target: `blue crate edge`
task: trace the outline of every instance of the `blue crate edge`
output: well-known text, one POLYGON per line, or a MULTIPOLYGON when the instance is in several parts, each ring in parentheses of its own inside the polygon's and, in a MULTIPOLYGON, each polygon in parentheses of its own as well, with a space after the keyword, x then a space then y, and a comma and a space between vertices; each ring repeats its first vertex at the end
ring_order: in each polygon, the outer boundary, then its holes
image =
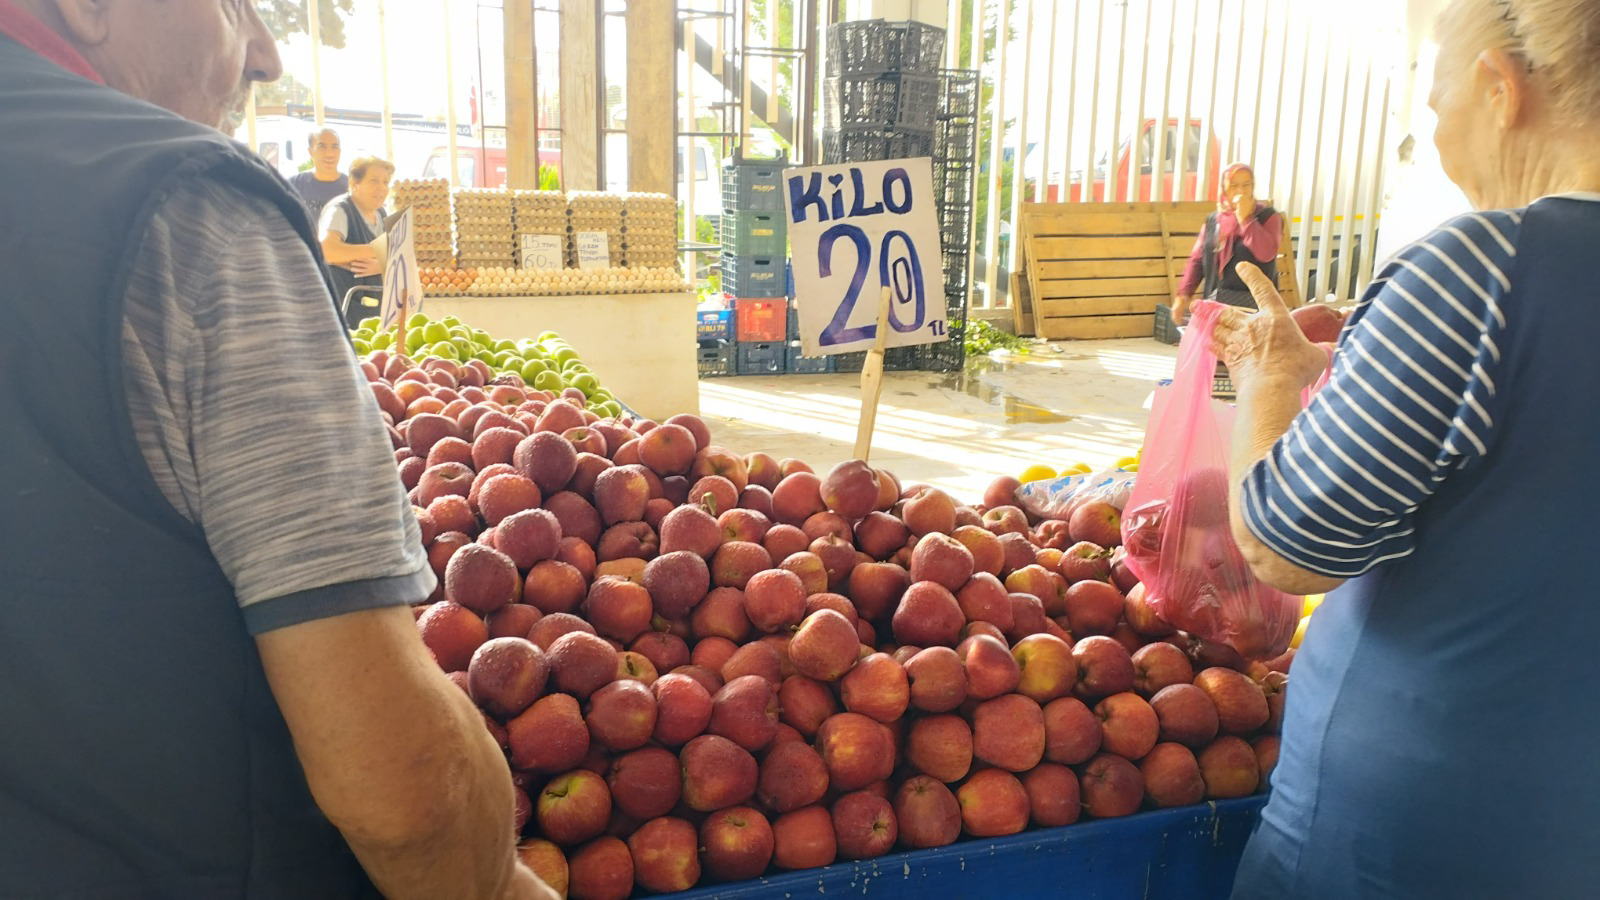
POLYGON ((1253 796, 1027 832, 999 839, 970 839, 939 848, 890 854, 883 857, 657 896, 671 900, 767 900, 775 897, 842 894, 894 899, 935 897, 980 900, 1040 896, 1062 896, 1062 885, 1072 885, 1071 897, 1140 897, 1146 900, 1222 900, 1230 894, 1235 870, 1267 795, 1253 796))

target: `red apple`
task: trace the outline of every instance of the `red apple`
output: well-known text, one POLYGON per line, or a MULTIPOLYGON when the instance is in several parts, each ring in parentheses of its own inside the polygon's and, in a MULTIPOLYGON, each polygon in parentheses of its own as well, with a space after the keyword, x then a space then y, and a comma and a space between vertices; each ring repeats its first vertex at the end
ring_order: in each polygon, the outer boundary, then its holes
POLYGON ((1029 798, 1032 823, 1039 827, 1059 827, 1075 823, 1080 815, 1081 803, 1078 778, 1067 766, 1051 763, 1044 763, 1022 775, 1020 779, 1029 798))
POLYGON ((892 804, 882 796, 868 791, 857 791, 840 797, 833 805, 832 811, 838 855, 845 859, 869 859, 884 855, 893 847, 898 837, 898 824, 892 804))
POLYGON ((1080 774, 1080 788, 1085 812, 1096 819, 1129 815, 1139 810, 1144 794, 1144 785, 1139 769, 1125 758, 1109 753, 1101 753, 1089 761, 1080 774))
POLYGON ((974 754, 977 758, 997 767, 1014 772, 1023 772, 1036 766, 1043 759, 1046 743, 1046 728, 1041 707, 1032 700, 1019 694, 1011 694, 979 703, 972 713, 974 754))
POLYGON ((1026 790, 1015 775, 1001 769, 986 769, 975 773, 956 791, 963 827, 972 837, 994 837, 1018 833, 1026 827, 1031 815, 1031 804, 1026 790))
POLYGON ((1206 787, 1196 758, 1190 748, 1178 743, 1167 742, 1157 744, 1143 759, 1139 765, 1148 799, 1157 807, 1172 807, 1196 804, 1204 800, 1206 787))
POLYGON ((700 844, 706 874, 716 881, 733 881, 754 878, 766 870, 771 860, 774 847, 774 836, 768 820, 757 810, 742 805, 717 811, 706 819, 700 830, 700 844))

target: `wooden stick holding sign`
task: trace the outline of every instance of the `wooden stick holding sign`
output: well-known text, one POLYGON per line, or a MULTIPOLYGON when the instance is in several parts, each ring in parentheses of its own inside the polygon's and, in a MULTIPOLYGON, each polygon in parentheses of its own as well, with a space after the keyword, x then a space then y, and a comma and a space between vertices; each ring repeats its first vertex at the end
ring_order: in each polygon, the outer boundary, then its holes
POLYGON ((853 457, 864 462, 868 461, 882 386, 884 358, 889 327, 889 317, 891 302, 891 288, 885 284, 882 289, 874 345, 867 353, 863 367, 861 381, 862 405, 853 457))

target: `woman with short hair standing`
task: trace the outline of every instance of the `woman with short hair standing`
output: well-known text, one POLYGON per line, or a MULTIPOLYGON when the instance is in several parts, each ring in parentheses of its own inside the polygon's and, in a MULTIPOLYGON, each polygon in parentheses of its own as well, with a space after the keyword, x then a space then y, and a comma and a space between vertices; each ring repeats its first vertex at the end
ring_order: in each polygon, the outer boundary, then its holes
POLYGON ((1600 396, 1600 368, 1590 314, 1600 303, 1594 263, 1600 229, 1600 0, 1454 0, 1440 19, 1440 49, 1430 104, 1439 115, 1435 138, 1445 172, 1481 211, 1452 220, 1401 252, 1380 271, 1341 334, 1329 381, 1302 413, 1300 392, 1327 370, 1328 354, 1302 337, 1267 278, 1241 266, 1262 311, 1221 310, 1215 343, 1239 390, 1231 508, 1233 532, 1256 575, 1294 594, 1333 591, 1318 609, 1295 659, 1273 789, 1238 873, 1235 899, 1358 900, 1362 898, 1592 898, 1600 894, 1600 770, 1593 761, 1600 742, 1600 670, 1591 641, 1600 631, 1594 548, 1600 533, 1600 471, 1593 464, 1600 422, 1585 398, 1600 396))
MULTIPOLYGON (((349 172, 349 189, 347 193, 330 201, 324 208, 318 230, 324 255, 333 285, 335 302, 342 304, 348 292, 355 287, 381 288, 383 263, 371 243, 383 232, 384 208, 395 167, 387 161, 374 157, 363 157, 352 162, 349 172)), ((377 310, 378 297, 374 291, 354 298, 345 314, 346 321, 351 327, 377 310)))

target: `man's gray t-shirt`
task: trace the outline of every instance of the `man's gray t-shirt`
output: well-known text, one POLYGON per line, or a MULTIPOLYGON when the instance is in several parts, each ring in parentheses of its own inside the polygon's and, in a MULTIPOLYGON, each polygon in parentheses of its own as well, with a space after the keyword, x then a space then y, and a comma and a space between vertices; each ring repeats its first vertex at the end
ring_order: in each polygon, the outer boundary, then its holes
POLYGON ((317 178, 313 170, 296 173, 289 182, 305 203, 311 222, 316 223, 320 220, 324 208, 329 201, 340 196, 348 191, 348 177, 341 172, 334 181, 323 181, 317 178))
POLYGON ((359 369, 312 254, 275 206, 206 177, 186 182, 155 214, 128 282, 122 340, 130 414, 141 451, 157 484, 178 512, 202 527, 212 551, 234 588, 252 634, 338 614, 381 606, 421 603, 436 586, 411 508, 395 470, 392 447, 371 390, 359 369))

